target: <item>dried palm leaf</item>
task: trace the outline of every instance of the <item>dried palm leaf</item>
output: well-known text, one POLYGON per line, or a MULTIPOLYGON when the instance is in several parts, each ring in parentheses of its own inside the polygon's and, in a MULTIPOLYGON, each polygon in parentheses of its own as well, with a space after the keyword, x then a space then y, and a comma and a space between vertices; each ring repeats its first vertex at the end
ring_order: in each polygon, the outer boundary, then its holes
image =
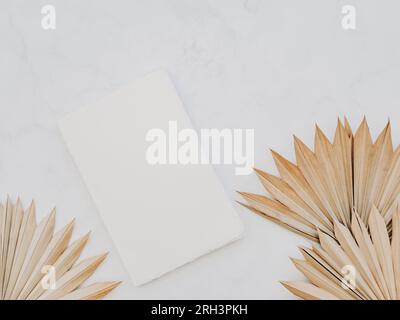
POLYGON ((35 215, 35 205, 33 201, 25 212, 19 199, 14 204, 8 196, 5 204, 0 204, 0 300, 45 299, 101 299, 117 286, 120 282, 112 282, 96 283, 82 288, 83 282, 91 276, 105 258, 106 254, 90 258, 75 265, 89 238, 89 234, 70 244, 74 225, 74 220, 54 234, 55 220, 55 209, 37 225, 35 215))
POLYGON ((292 259, 295 265, 311 283, 291 282, 283 282, 284 286, 294 294, 305 299, 400 299, 400 210, 398 205, 400 192, 400 148, 393 150, 390 123, 389 121, 374 143, 367 122, 365 117, 354 135, 346 119, 343 124, 339 119, 333 141, 329 141, 325 134, 317 127, 315 135, 315 147, 313 152, 299 138, 294 138, 296 163, 292 163, 273 150, 272 154, 279 172, 279 178, 257 169, 255 171, 261 182, 271 197, 249 193, 239 192, 248 204, 242 204, 254 212, 316 242, 312 249, 300 248, 305 260, 292 259))

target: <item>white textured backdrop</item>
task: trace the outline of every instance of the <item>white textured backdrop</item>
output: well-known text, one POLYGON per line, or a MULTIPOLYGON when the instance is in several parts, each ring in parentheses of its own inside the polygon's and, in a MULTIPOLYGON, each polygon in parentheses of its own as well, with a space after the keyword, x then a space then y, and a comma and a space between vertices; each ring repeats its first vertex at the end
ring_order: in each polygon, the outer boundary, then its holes
MULTIPOLYGON (((374 137, 390 116, 393 124, 395 142, 399 143, 400 99, 399 81, 400 71, 400 26, 398 1, 349 0, 345 1, 277 1, 248 0, 202 1, 139 1, 71 0, 21 1, 1 0, 0 5, 0 195, 20 195, 25 204, 35 197, 40 217, 57 204, 59 226, 77 216, 76 236, 90 229, 94 231, 86 255, 109 249, 111 255, 95 275, 94 279, 123 280, 124 284, 112 294, 109 298, 243 298, 272 299, 293 298, 277 281, 285 279, 301 279, 300 275, 290 263, 288 256, 298 256, 296 246, 307 242, 298 237, 237 207, 246 227, 245 238, 138 289, 132 286, 58 131, 56 120, 64 114, 90 103, 119 87, 161 66, 168 70, 196 128, 255 128, 256 166, 275 172, 272 159, 267 150, 272 148, 293 160, 292 139, 293 132, 311 145, 315 121, 332 136, 337 115, 347 115, 354 128, 365 114, 368 118, 374 137), (41 7, 46 4, 55 5, 57 15, 56 31, 43 30, 41 26, 41 7), (344 4, 354 5, 357 13, 357 29, 345 31, 341 26, 341 9, 344 4)), ((215 166, 216 171, 232 200, 239 199, 234 190, 262 191, 255 176, 235 176, 233 168, 228 166, 215 166)), ((135 200, 133 196, 129 201, 135 211, 135 200)))

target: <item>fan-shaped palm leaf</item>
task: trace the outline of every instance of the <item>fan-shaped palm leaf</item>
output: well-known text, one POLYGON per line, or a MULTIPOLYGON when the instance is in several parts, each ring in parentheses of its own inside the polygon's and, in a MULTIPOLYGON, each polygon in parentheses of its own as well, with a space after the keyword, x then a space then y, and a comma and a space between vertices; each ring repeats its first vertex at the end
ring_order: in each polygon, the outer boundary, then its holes
POLYGON ((279 173, 279 178, 255 168, 257 175, 271 197, 241 192, 247 203, 243 205, 265 218, 316 242, 312 248, 300 248, 305 260, 293 259, 294 264, 306 277, 311 283, 297 282, 283 282, 284 286, 297 296, 307 299, 400 299, 400 212, 398 206, 398 198, 400 190, 400 148, 393 149, 389 122, 375 141, 372 140, 365 117, 354 135, 346 119, 343 124, 339 119, 333 141, 329 141, 325 134, 316 127, 314 152, 295 136, 294 140, 296 163, 292 163, 276 152, 271 151, 279 173))
POLYGON ((74 220, 54 234, 55 220, 55 209, 37 225, 35 215, 35 205, 33 201, 28 209, 24 210, 19 199, 14 204, 8 196, 4 205, 0 203, 0 300, 19 299, 95 299, 102 298, 117 286, 120 282, 111 282, 99 283, 82 288, 81 286, 85 280, 89 278, 108 254, 102 254, 76 264, 89 238, 89 233, 70 244, 74 224, 74 220))

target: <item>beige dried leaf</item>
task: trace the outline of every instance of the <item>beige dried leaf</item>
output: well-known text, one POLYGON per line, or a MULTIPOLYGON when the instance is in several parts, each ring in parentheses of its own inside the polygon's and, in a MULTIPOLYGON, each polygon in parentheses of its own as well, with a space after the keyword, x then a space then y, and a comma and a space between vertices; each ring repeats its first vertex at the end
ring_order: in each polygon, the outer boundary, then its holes
POLYGON ((0 300, 75 299, 101 299, 118 286, 121 282, 112 282, 96 283, 86 286, 82 285, 96 270, 105 258, 106 254, 100 255, 77 262, 89 238, 89 233, 70 244, 74 225, 73 221, 55 233, 55 209, 37 225, 36 222, 35 205, 33 201, 28 209, 24 211, 20 198, 14 204, 8 196, 5 205, 0 203, 0 300))
POLYGON ((295 265, 306 277, 310 283, 294 282, 283 282, 284 286, 294 294, 305 299, 400 299, 400 211, 399 207, 400 191, 400 147, 393 149, 390 121, 385 127, 374 142, 365 117, 354 135, 346 118, 343 124, 339 119, 332 143, 318 126, 316 127, 314 152, 298 138, 294 138, 296 163, 292 163, 276 152, 271 151, 280 176, 273 176, 256 168, 257 174, 270 197, 240 192, 246 202, 245 207, 262 216, 318 243, 309 249, 300 248, 305 260, 293 260, 295 265))

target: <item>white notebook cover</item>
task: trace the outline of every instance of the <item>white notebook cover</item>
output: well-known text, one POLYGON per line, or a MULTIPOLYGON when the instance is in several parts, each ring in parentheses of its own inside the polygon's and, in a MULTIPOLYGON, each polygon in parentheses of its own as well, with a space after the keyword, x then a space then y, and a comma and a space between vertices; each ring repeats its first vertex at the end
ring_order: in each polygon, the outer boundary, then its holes
POLYGON ((207 165, 150 165, 146 160, 146 150, 150 143, 145 138, 149 129, 160 128, 168 132, 168 124, 170 120, 177 121, 179 129, 193 128, 171 81, 165 72, 158 71, 121 89, 91 106, 83 108, 61 119, 59 125, 68 148, 84 180, 102 218, 135 285, 143 284, 232 241, 239 238, 242 232, 242 224, 230 201, 226 195, 211 166, 207 165))

